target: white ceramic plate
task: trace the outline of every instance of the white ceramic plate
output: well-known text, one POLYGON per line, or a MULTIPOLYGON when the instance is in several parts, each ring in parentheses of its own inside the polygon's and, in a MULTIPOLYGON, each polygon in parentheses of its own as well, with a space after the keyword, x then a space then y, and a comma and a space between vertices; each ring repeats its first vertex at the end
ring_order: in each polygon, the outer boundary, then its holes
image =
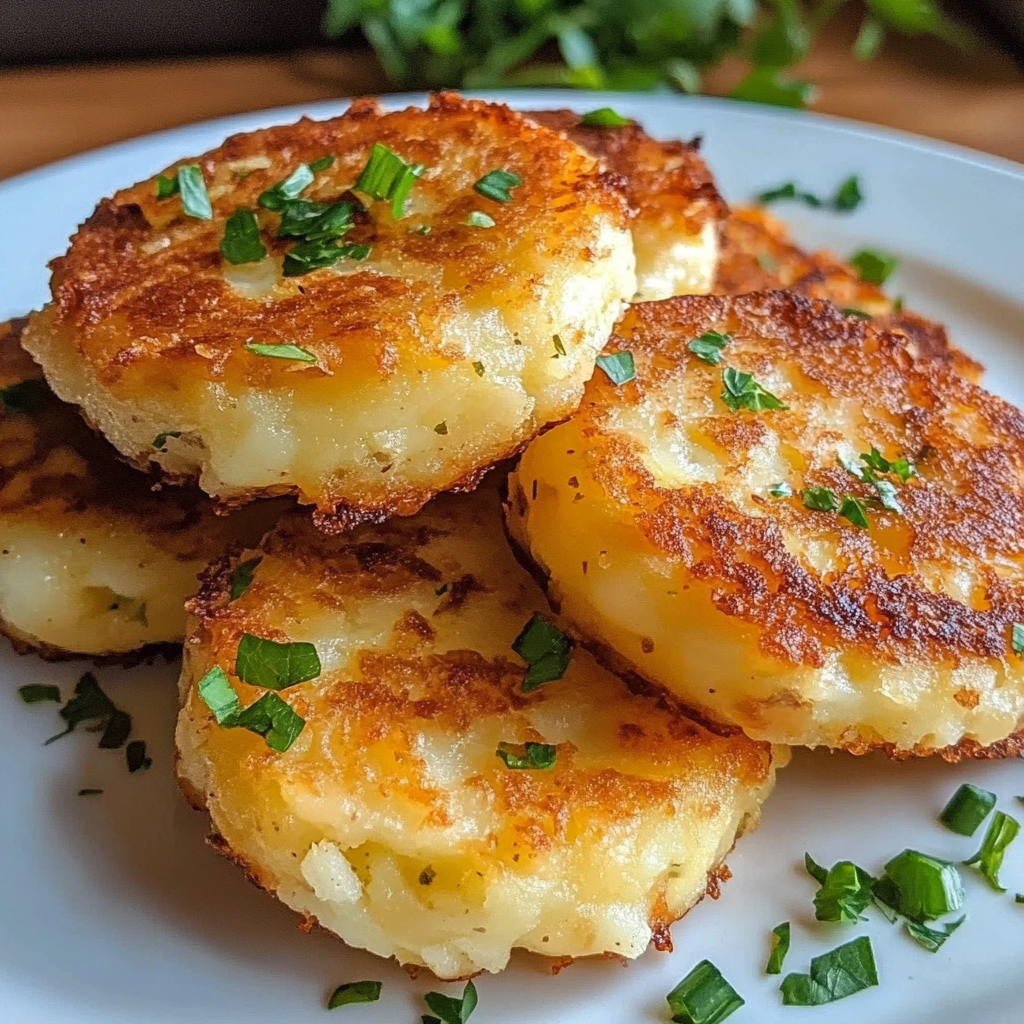
MULTIPOLYGON (((362 1024, 418 1021, 422 993, 439 986, 427 976, 413 982, 396 966, 350 950, 326 933, 300 934, 294 917, 204 846, 204 820, 184 806, 171 777, 176 665, 98 673, 117 703, 129 709, 155 760, 151 772, 127 776, 122 753, 96 750, 95 737, 77 734, 45 748, 40 743, 55 730, 55 705, 22 706, 15 687, 27 682, 57 682, 68 692, 80 669, 16 657, 4 645, 0 694, 0 1021, 39 1024, 123 1024, 322 1021, 325 993, 344 980, 383 979, 381 1002, 339 1011, 362 1024), (102 797, 79 798, 81 787, 102 787, 102 797)), ((480 1003, 473 1024, 667 1021, 665 993, 703 957, 713 960, 748 1001, 734 1021, 772 1022, 808 1018, 825 1024, 971 1020, 1015 1024, 1024 1016, 1024 908, 1011 895, 1024 888, 1024 837, 1010 849, 1002 872, 1009 894, 999 897, 967 868, 968 922, 932 956, 875 915, 856 929, 815 923, 811 901, 815 886, 800 867, 805 849, 825 865, 849 857, 873 872, 907 845, 955 860, 971 856, 978 842, 945 832, 935 817, 954 788, 966 779, 997 792, 1006 811, 1024 789, 1024 764, 890 763, 880 758, 799 752, 767 805, 762 829, 742 842, 729 860, 734 875, 717 904, 708 899, 675 928, 673 955, 651 952, 625 970, 613 962, 582 962, 551 978, 540 959, 519 956, 502 976, 479 978, 480 1003), (794 925, 787 970, 806 970, 809 958, 865 932, 873 938, 881 987, 819 1009, 782 1008, 777 980, 763 975, 770 928, 787 919, 794 925)), ((860 173, 868 199, 851 217, 780 207, 804 243, 829 245, 843 254, 870 243, 903 257, 892 287, 916 309, 949 323, 956 342, 987 365, 989 388, 1024 405, 1024 168, 954 148, 830 119, 704 99, 534 92, 503 97, 520 106, 613 106, 664 137, 706 136, 706 154, 728 199, 738 202, 788 179, 825 194, 851 173, 860 173)), ((0 318, 20 314, 46 300, 47 260, 64 250, 69 234, 100 197, 217 144, 230 132, 341 111, 342 101, 218 120, 124 143, 22 176, 0 187, 0 318)))

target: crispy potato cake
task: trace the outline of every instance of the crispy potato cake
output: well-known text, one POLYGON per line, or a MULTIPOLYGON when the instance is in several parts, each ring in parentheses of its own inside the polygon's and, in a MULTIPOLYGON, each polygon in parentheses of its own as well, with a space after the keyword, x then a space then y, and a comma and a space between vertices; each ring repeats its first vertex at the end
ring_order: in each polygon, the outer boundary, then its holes
POLYGON ((113 658, 153 645, 182 641, 185 624, 184 600, 198 589, 197 574, 231 543, 254 544, 282 510, 282 501, 261 504, 226 517, 214 516, 210 501, 194 487, 153 490, 154 480, 125 465, 110 446, 84 425, 74 408, 57 400, 46 386, 38 367, 17 343, 24 320, 0 325, 0 592, 0 629, 21 653, 35 650, 47 657, 83 655, 113 658))
POLYGON ((983 367, 951 345, 944 326, 903 308, 901 303, 894 302, 879 286, 863 281, 855 269, 827 251, 808 253, 793 243, 783 223, 760 208, 749 207, 734 209, 723 223, 720 258, 713 293, 733 295, 784 288, 812 298, 830 300, 842 309, 868 314, 878 327, 903 334, 911 351, 927 358, 955 363, 957 370, 977 382, 981 378, 983 367))
POLYGON ((833 305, 780 291, 738 297, 691 297, 631 307, 608 347, 634 359, 636 378, 616 388, 605 373, 595 373, 579 414, 531 444, 511 481, 507 526, 550 582, 550 596, 571 630, 600 644, 618 667, 670 690, 699 712, 774 742, 862 751, 879 746, 897 755, 939 752, 953 759, 1003 741, 1021 727, 1024 710, 1024 619, 1024 415, 967 380, 948 363, 914 356, 905 336, 841 314, 833 305))
POLYGON ((505 107, 441 94, 428 107, 384 114, 373 100, 357 101, 343 116, 236 135, 215 150, 104 200, 53 266, 52 305, 30 325, 25 342, 60 398, 75 404, 137 467, 156 463, 173 479, 198 477, 204 490, 230 505, 258 496, 294 493, 317 508, 318 523, 328 530, 415 511, 440 490, 474 485, 484 468, 515 451, 541 427, 572 412, 623 304, 636 291, 628 205, 620 179, 574 144, 505 107), (171 432, 181 435, 155 450, 153 438, 171 432))
POLYGON ((621 127, 600 127, 583 124, 579 115, 569 110, 532 111, 526 115, 540 124, 564 132, 569 139, 600 158, 608 168, 626 179, 629 199, 634 211, 631 228, 636 259, 637 301, 652 301, 683 294, 710 292, 715 278, 719 252, 719 225, 729 210, 717 190, 711 174, 700 155, 700 138, 688 142, 655 140, 633 121, 621 127))
MULTIPOLYGON (((532 616, 547 608, 540 588, 515 561, 503 537, 497 488, 488 483, 473 495, 442 496, 416 516, 328 539, 300 515, 285 517, 259 548, 212 568, 196 601, 181 682, 183 706, 177 729, 178 775, 188 799, 211 813, 215 845, 239 862, 254 881, 351 944, 453 978, 504 968, 513 947, 561 958, 607 953, 635 958, 650 944, 669 948, 669 926, 725 877, 721 864, 739 834, 754 826, 787 750, 753 742, 740 734, 719 736, 682 715, 669 700, 633 694, 583 650, 572 651, 538 688, 525 687, 527 668, 511 646, 532 616), (219 726, 196 683, 217 676, 245 705, 279 696, 240 679, 255 676, 245 633, 282 643, 312 643, 320 662, 279 695, 305 722, 291 746, 278 753, 256 732, 219 726), (238 567, 260 557, 249 590, 230 601, 238 567)), ((558 631, 547 645, 566 656, 558 631)))

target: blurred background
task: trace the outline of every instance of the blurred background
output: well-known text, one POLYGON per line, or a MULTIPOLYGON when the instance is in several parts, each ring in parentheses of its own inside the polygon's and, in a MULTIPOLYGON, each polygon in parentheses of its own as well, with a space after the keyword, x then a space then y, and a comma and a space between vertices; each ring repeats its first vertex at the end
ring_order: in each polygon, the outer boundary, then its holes
POLYGON ((1024 162, 1024 0, 576 0, 194 0, 163 0, 158 4, 111 0, 0 0, 0 117, 5 145, 0 155, 0 178, 120 138, 223 114, 361 93, 443 87, 487 89, 532 86, 701 92, 793 107, 804 106, 948 139, 1024 162))

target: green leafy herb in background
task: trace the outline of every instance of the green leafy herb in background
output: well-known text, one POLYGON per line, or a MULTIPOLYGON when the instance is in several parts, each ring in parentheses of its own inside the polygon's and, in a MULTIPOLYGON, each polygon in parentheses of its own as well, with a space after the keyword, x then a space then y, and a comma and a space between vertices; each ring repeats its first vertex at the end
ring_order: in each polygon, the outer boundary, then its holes
MULTIPOLYGON (((330 38, 358 29, 373 46, 389 78, 397 84, 435 87, 563 86, 594 89, 702 91, 703 75, 728 55, 739 55, 747 71, 731 92, 736 98, 785 106, 803 106, 814 96, 811 84, 787 70, 803 61, 821 30, 850 0, 651 0, 634 4, 600 0, 328 0, 323 27, 330 38)), ((944 18, 935 0, 854 0, 864 17, 852 51, 859 60, 875 55, 889 30, 906 35, 931 34, 962 46, 968 34, 944 18)))

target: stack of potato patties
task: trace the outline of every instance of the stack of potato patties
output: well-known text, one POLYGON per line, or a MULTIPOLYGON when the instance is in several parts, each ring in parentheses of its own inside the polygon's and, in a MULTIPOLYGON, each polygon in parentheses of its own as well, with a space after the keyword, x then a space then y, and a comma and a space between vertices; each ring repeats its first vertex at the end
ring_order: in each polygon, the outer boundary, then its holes
POLYGON ((1020 414, 971 383, 978 371, 934 325, 902 311, 831 257, 801 253, 779 225, 756 211, 729 213, 693 143, 657 142, 610 111, 525 113, 442 93, 426 108, 390 113, 361 100, 340 117, 248 133, 103 201, 53 268, 53 302, 3 339, 2 623, 21 649, 114 656, 185 637, 176 769, 184 794, 212 817, 215 843, 264 888, 352 944, 451 979, 504 968, 514 947, 560 959, 670 948, 669 926, 728 875, 723 858, 758 818, 790 743, 951 755, 1004 750, 1024 711, 1021 669, 1008 651, 1010 622, 1024 618, 1017 577, 1024 453, 1020 414))

